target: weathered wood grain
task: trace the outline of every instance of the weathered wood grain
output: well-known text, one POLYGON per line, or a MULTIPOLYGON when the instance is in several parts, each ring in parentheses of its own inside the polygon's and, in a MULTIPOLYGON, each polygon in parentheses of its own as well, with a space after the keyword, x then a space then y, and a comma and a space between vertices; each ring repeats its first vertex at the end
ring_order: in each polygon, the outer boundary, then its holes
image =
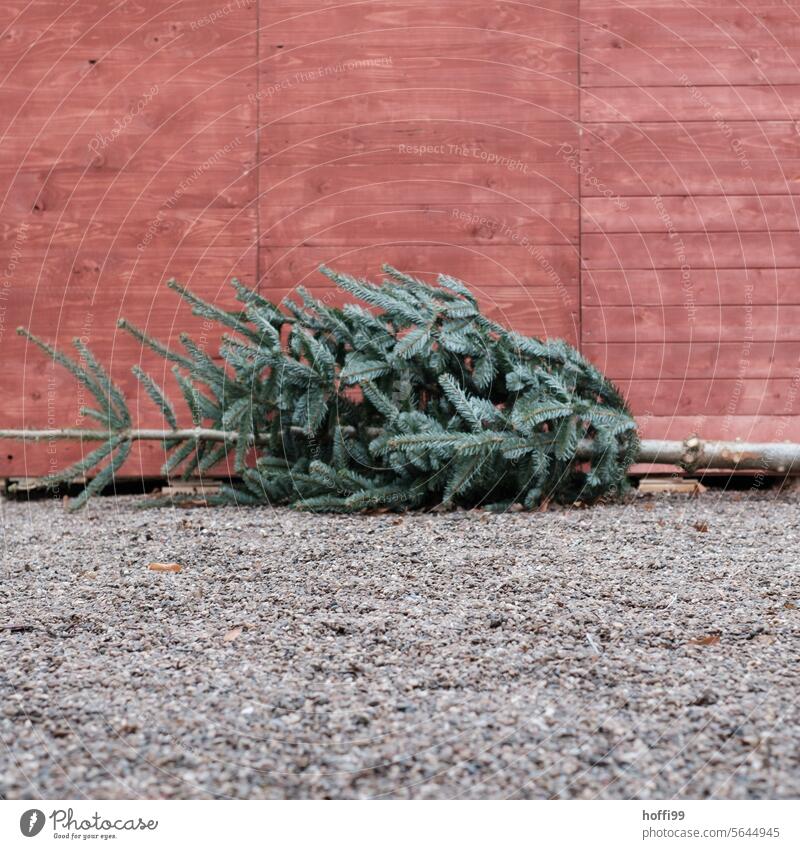
POLYGON ((390 30, 359 31, 320 41, 309 40, 302 34, 291 40, 281 37, 280 27, 270 27, 262 33, 261 67, 265 75, 281 79, 308 65, 329 75, 348 74, 351 69, 373 65, 390 65, 400 60, 423 61, 446 69, 450 60, 469 60, 486 69, 499 66, 540 72, 549 78, 577 82, 574 44, 549 44, 528 34, 489 29, 429 25, 415 26, 406 38, 398 38, 397 32, 390 30))
POLYGON ((364 203, 389 206, 417 203, 446 203, 458 208, 472 204, 493 206, 511 203, 533 208, 542 203, 577 202, 577 175, 550 163, 523 171, 512 167, 496 167, 471 163, 462 158, 458 163, 394 164, 389 168, 383 165, 351 165, 271 166, 262 180, 260 202, 262 206, 292 206, 299 208, 312 203, 335 204, 343 208, 364 203))
POLYGON ((626 197, 623 203, 616 198, 598 197, 582 199, 582 232, 644 232, 697 231, 702 232, 791 231, 800 228, 800 201, 791 195, 759 195, 626 197))
POLYGON ((283 3, 261 0, 260 22, 265 39, 272 40, 274 32, 291 44, 304 37, 307 41, 332 39, 356 33, 373 33, 378 30, 392 32, 395 38, 413 40, 415 30, 433 26, 457 32, 459 28, 520 34, 545 45, 568 45, 574 48, 578 29, 577 4, 575 0, 531 5, 501 0, 490 5, 478 2, 453 2, 427 3, 422 0, 374 0, 350 4, 335 4, 320 8, 316 3, 302 10, 284 7, 283 3))
POLYGON ((436 74, 428 76, 420 74, 406 85, 351 92, 338 85, 318 88, 308 85, 295 87, 287 98, 276 97, 263 105, 264 122, 310 123, 327 125, 335 114, 343 122, 367 124, 377 121, 466 121, 481 125, 485 123, 513 123, 522 115, 529 121, 576 121, 578 116, 574 85, 560 81, 542 84, 534 80, 521 80, 515 86, 487 81, 485 72, 473 68, 465 80, 464 74, 456 74, 451 78, 436 74))
POLYGON ((800 85, 699 85, 687 75, 671 86, 622 85, 586 88, 583 93, 581 108, 582 120, 588 122, 678 122, 682 124, 693 121, 725 121, 760 120, 777 121, 794 120, 800 112, 800 85))
MULTIPOLYGON (((578 134, 576 125, 566 121, 524 122, 496 124, 472 117, 462 120, 428 120, 424 121, 388 120, 356 125, 349 122, 320 124, 281 123, 265 125, 262 142, 264 172, 268 178, 272 168, 299 165, 391 165, 401 167, 412 164, 425 165, 467 165, 477 170, 486 167, 498 172, 509 171, 523 177, 541 173, 556 182, 570 181, 577 187, 577 169, 569 164, 569 155, 578 156, 578 134)), ((525 110, 519 109, 516 118, 523 116, 525 110)))
POLYGON ((624 393, 635 415, 643 418, 649 416, 690 416, 695 415, 716 416, 777 415, 784 414, 797 416, 800 412, 800 405, 791 405, 786 399, 798 395, 799 378, 764 379, 724 378, 716 377, 703 379, 675 379, 653 378, 632 381, 620 380, 619 387, 624 393))
MULTIPOLYGON (((4 110, 0 116, 0 269, 4 269, 0 308, 0 349, 7 367, 0 375, 4 425, 24 426, 55 417, 70 422, 83 402, 72 378, 60 370, 50 383, 45 372, 49 362, 13 332, 21 324, 63 347, 74 335, 84 338, 110 367, 135 406, 139 396, 129 365, 140 360, 151 368, 160 368, 138 342, 115 327, 120 314, 174 344, 184 329, 213 349, 219 333, 194 317, 162 283, 175 275, 205 296, 227 304, 232 298, 222 285, 233 273, 254 286, 257 267, 257 32, 255 3, 240 2, 233 13, 206 21, 211 8, 202 0, 184 0, 176 4, 83 2, 68 4, 43 0, 12 2, 0 3, 3 26, 0 79, 4 110)), ((3 445, 0 474, 37 474, 49 469, 50 460, 75 459, 79 446, 58 445, 55 456, 40 446, 3 445)), ((124 473, 157 473, 160 464, 152 447, 138 448, 124 473)))
POLYGON ((800 158, 800 137, 796 131, 794 121, 755 121, 743 115, 741 120, 718 123, 711 120, 682 124, 674 121, 656 122, 593 123, 585 128, 581 145, 587 168, 605 160, 617 163, 659 161, 674 163, 678 169, 683 162, 709 161, 752 162, 760 160, 771 162, 781 159, 795 160, 800 158))
POLYGON ((370 240, 384 242, 414 242, 423 232, 427 241, 438 241, 454 245, 508 245, 521 244, 538 245, 577 244, 574 203, 501 204, 487 205, 474 204, 410 203, 398 204, 313 204, 297 207, 277 207, 261 204, 261 240, 275 246, 348 246, 363 240, 365 233, 370 233, 370 240))
POLYGON ((124 316, 168 338, 177 338, 182 329, 197 329, 202 322, 195 320, 176 294, 166 287, 166 281, 174 277, 204 297, 233 306, 231 290, 227 283, 234 275, 248 285, 254 285, 255 247, 245 249, 179 250, 168 253, 101 253, 54 250, 44 257, 39 254, 24 254, 5 287, 3 349, 11 358, 17 355, 23 342, 12 332, 20 324, 49 339, 64 340, 86 335, 87 328, 94 343, 120 333, 115 326, 117 317, 124 316))
POLYGON ((611 47, 599 47, 583 44, 581 52, 581 83, 585 86, 669 86, 690 84, 696 86, 757 85, 761 84, 788 85, 797 83, 797 69, 800 62, 800 45, 781 44, 777 50, 767 46, 754 46, 747 42, 717 46, 704 46, 701 50, 689 44, 677 42, 661 45, 651 45, 646 48, 618 41, 611 47))
POLYGON ((582 198, 597 196, 623 197, 649 195, 693 195, 697 196, 708 195, 798 194, 800 190, 800 159, 785 158, 778 152, 772 161, 760 160, 735 161, 720 159, 685 161, 672 160, 666 157, 650 160, 633 160, 601 161, 586 165, 581 182, 582 198))
POLYGON ((685 440, 689 434, 698 434, 702 439, 721 440, 737 439, 754 442, 800 442, 800 418, 796 415, 709 415, 697 414, 689 416, 643 416, 639 418, 640 432, 643 439, 658 439, 685 440))
POLYGON ((628 269, 697 268, 797 268, 800 253, 800 233, 783 231, 758 233, 745 232, 739 233, 688 233, 673 231, 666 233, 586 233, 582 240, 582 262, 586 268, 628 269))
POLYGON ((618 381, 645 380, 723 379, 788 378, 796 379, 800 374, 800 342, 752 342, 740 340, 729 342, 643 342, 583 343, 582 351, 612 379, 618 381))
POLYGON ((618 270, 586 270, 583 275, 583 303, 596 306, 628 305, 632 304, 655 305, 729 304, 800 304, 800 269, 778 269, 772 268, 738 269, 723 268, 678 270, 674 269, 647 270, 626 268, 618 270))
POLYGON ((633 4, 604 4, 603 8, 590 5, 582 8, 581 46, 613 48, 618 43, 636 45, 641 48, 664 45, 684 45, 693 47, 699 52, 706 48, 742 44, 778 49, 785 44, 800 45, 800 19, 795 8, 790 5, 775 3, 753 7, 748 3, 721 3, 716 6, 699 7, 678 2, 663 5, 633 4))
POLYGON ((748 341, 775 342, 800 342, 800 305, 740 305, 698 306, 691 310, 681 306, 636 306, 583 307, 581 311, 583 340, 590 343, 611 342, 633 342, 637 343, 656 342, 741 342, 744 350, 748 341))

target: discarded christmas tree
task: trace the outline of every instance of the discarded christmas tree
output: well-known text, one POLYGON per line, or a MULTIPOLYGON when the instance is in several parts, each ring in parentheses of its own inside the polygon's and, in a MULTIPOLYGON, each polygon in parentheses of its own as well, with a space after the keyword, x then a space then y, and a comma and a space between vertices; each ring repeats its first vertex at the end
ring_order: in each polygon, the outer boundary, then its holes
POLYGON ((635 424, 619 391, 572 347, 560 340, 542 342, 510 331, 483 316, 473 295, 463 283, 442 274, 434 287, 386 266, 387 279, 379 286, 322 268, 331 281, 366 304, 331 308, 298 288, 301 303, 285 300, 282 309, 233 280, 242 311, 230 313, 204 301, 172 280, 168 285, 190 304, 195 314, 227 327, 220 350, 221 366, 183 334, 183 352, 175 352, 124 320, 119 325, 173 364, 173 372, 196 429, 182 431, 166 390, 135 365, 133 371, 169 425, 163 432, 133 431, 126 399, 88 349, 76 340, 79 359, 73 361, 26 331, 21 331, 70 371, 96 399, 97 408, 83 410, 104 428, 91 436, 102 443, 80 462, 44 480, 50 487, 85 476, 91 480, 71 506, 78 507, 114 480, 137 438, 159 438, 169 450, 163 473, 187 478, 206 473, 231 455, 235 475, 210 501, 214 503, 286 504, 318 511, 353 511, 383 506, 401 509, 442 504, 504 509, 518 502, 530 509, 545 500, 589 502, 626 489, 626 470, 636 458, 638 439, 635 424), (257 461, 248 463, 249 448, 254 447, 257 461))

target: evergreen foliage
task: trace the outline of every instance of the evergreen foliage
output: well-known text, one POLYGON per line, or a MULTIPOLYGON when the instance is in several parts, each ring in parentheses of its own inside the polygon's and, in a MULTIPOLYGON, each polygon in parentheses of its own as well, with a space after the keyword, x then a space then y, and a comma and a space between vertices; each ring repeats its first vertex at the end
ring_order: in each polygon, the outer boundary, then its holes
MULTIPOLYGON (((544 342, 512 332, 483 316, 471 291, 461 282, 442 274, 434 287, 385 265, 386 280, 380 286, 323 268, 325 276, 371 309, 354 303, 334 309, 299 288, 299 301, 284 300, 284 311, 234 279, 240 311, 228 312, 206 302, 172 280, 169 285, 201 316, 226 326, 219 364, 183 334, 183 352, 175 352, 122 319, 120 325, 169 362, 194 426, 230 432, 228 439, 163 438, 169 453, 163 472, 188 477, 206 472, 230 455, 236 477, 211 498, 215 503, 288 504, 312 510, 349 512, 381 506, 402 509, 444 504, 504 509, 518 502, 530 509, 547 500, 588 502, 626 489, 626 470, 636 457, 638 439, 634 422, 618 390, 571 346, 560 340, 544 342), (256 463, 247 464, 249 448, 255 447, 256 463)), ((77 464, 46 479, 50 486, 85 475, 94 477, 73 505, 79 506, 111 481, 129 453, 131 418, 124 397, 103 368, 80 342, 75 343, 80 358, 73 361, 25 331, 21 331, 71 372, 97 400, 97 408, 83 411, 110 431, 108 440, 77 464)), ((132 370, 173 431, 179 419, 165 389, 136 365, 132 370)))

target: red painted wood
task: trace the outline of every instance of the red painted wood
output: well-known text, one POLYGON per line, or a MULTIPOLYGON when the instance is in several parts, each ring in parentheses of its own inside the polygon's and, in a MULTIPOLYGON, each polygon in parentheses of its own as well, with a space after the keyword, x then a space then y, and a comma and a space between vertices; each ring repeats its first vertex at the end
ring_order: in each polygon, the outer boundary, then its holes
POLYGON ((636 305, 629 307, 585 307, 581 310, 583 338, 586 342, 730 341, 741 341, 743 346, 749 341, 800 342, 800 305, 775 305, 697 306, 692 310, 682 306, 648 306, 636 305))
POLYGON ((579 338, 577 165, 565 151, 578 152, 577 2, 550 0, 540 4, 457 2, 366 2, 347 5, 293 1, 261 3, 262 42, 266 44, 258 91, 263 127, 259 201, 261 290, 279 297, 301 283, 336 304, 342 297, 316 273, 321 262, 372 279, 378 275, 385 261, 427 279, 443 271, 466 279, 492 314, 526 332, 579 338))
MULTIPOLYGON (((235 275, 252 286, 254 274, 255 251, 251 249, 240 257, 230 252, 178 252, 173 255, 136 256, 113 253, 106 257, 94 257, 84 253, 77 257, 66 251, 55 253, 45 260, 33 259, 28 267, 36 275, 15 277, 6 289, 9 298, 5 301, 3 345, 7 343, 18 325, 23 325, 48 338, 66 340, 75 335, 83 335, 87 322, 91 327, 92 342, 114 336, 116 319, 122 315, 145 325, 154 332, 177 335, 188 320, 186 314, 178 315, 181 299, 164 284, 173 276, 202 296, 232 305, 232 293, 226 282, 235 275)), ((195 330, 200 323, 190 320, 195 330)))
MULTIPOLYGON (((334 303, 341 299, 315 270, 322 263, 375 278, 384 260, 429 280, 442 270, 468 281, 489 313, 526 333, 568 337, 623 386, 648 437, 682 438, 694 431, 711 438, 800 439, 793 402, 800 365, 800 221, 794 196, 800 192, 800 96, 795 59, 800 59, 800 21, 792 4, 761 0, 732 4, 709 0, 542 0, 538 3, 405 0, 241 2, 229 11, 195 0, 169 5, 7 0, 0 7, 5 26, 0 68, 0 269, 5 268, 0 336, 5 368, 0 375, 4 424, 47 424, 50 417, 73 421, 80 405, 70 377, 56 374, 12 332, 19 322, 63 344, 85 334, 129 394, 143 423, 158 422, 128 370, 138 359, 162 376, 165 366, 113 326, 123 313, 172 342, 187 328, 213 352, 219 338, 161 288, 165 278, 176 275, 207 297, 231 305, 224 281, 235 273, 277 299, 301 284, 334 303), (134 112, 121 133, 110 135, 116 121, 134 112), (140 109, 136 104, 151 85, 158 89, 140 109)), ((76 445, 47 449, 1 445, 0 474, 40 474, 79 455, 76 445)), ((141 445, 126 472, 156 473, 161 448, 141 445)))
MULTIPOLYGON (((455 82, 439 74, 427 75, 420 74, 413 82, 381 88, 378 84, 369 92, 350 92, 338 85, 332 86, 329 91, 303 86, 287 100, 267 103, 264 109, 265 123, 300 120, 306 123, 327 125, 335 113, 343 121, 362 124, 378 121, 396 120, 423 122, 428 120, 500 123, 514 123, 522 114, 530 121, 577 121, 574 85, 558 81, 541 84, 534 79, 520 79, 512 86, 501 80, 486 80, 486 73, 478 69, 469 69, 473 72, 462 79, 456 70, 455 82)), ((265 84, 260 91, 269 91, 265 84)))
MULTIPOLYGON (((659 195, 664 196, 675 195, 684 196, 765 194, 770 195, 786 194, 795 195, 800 193, 800 159, 785 158, 778 150, 771 160, 748 160, 749 167, 743 166, 742 162, 712 158, 707 160, 685 161, 670 159, 668 155, 658 155, 651 160, 619 159, 615 161, 597 161, 585 156, 585 168, 581 184, 582 197, 601 196, 624 198, 628 196, 659 195)), ((674 128, 673 134, 681 133, 681 128, 674 128)))
POLYGON ((491 30, 515 34, 549 46, 553 45, 575 47, 578 27, 578 0, 550 0, 532 5, 503 0, 488 5, 477 0, 466 2, 455 0, 433 3, 422 0, 369 0, 350 4, 332 3, 322 8, 316 3, 309 3, 301 9, 272 0, 261 0, 261 26, 265 39, 274 40, 274 33, 291 45, 299 39, 306 41, 336 39, 356 33, 386 32, 387 42, 398 44, 405 39, 413 41, 415 32, 423 28, 437 27, 454 31, 462 28, 473 30, 491 30))
POLYGON ((389 169, 382 165, 353 165, 345 167, 335 164, 311 166, 274 166, 269 168, 266 185, 262 184, 260 200, 262 207, 301 207, 317 203, 336 205, 345 208, 360 204, 382 205, 386 207, 416 203, 448 204, 453 208, 462 209, 465 204, 492 207, 512 203, 523 209, 535 209, 541 203, 577 203, 577 179, 568 181, 566 169, 558 170, 550 163, 541 164, 534 170, 532 165, 522 179, 517 169, 507 167, 493 170, 476 167, 468 162, 456 164, 440 163, 422 168, 414 164, 398 164, 389 169))
POLYGON ((781 44, 779 49, 772 49, 762 46, 753 46, 747 41, 719 46, 704 46, 700 48, 676 40, 667 44, 644 47, 619 41, 612 47, 596 46, 584 41, 581 52, 581 81, 583 86, 638 86, 687 85, 702 86, 725 85, 790 85, 797 83, 797 68, 800 61, 800 45, 781 44))
MULTIPOLYGON (((577 187, 576 169, 570 166, 565 152, 578 150, 578 128, 573 122, 563 120, 506 122, 498 124, 473 118, 460 120, 435 120, 411 121, 393 118, 356 124, 350 122, 317 124, 299 122, 270 125, 262 140, 263 174, 269 180, 273 169, 281 166, 364 165, 405 167, 411 165, 471 167, 476 179, 500 176, 508 172, 523 177, 540 174, 558 184, 563 180, 577 187)), ((524 110, 519 110, 516 117, 524 116, 524 110)))
POLYGON ((800 202, 792 195, 754 195, 744 196, 729 195, 725 196, 682 196, 626 198, 624 202, 606 197, 583 198, 582 203, 582 231, 613 233, 646 232, 663 233, 671 230, 708 232, 781 231, 793 231, 800 228, 800 202))
POLYGON ((794 196, 800 184, 800 141, 795 130, 800 104, 794 58, 800 55, 800 19, 792 5, 760 0, 729 4, 700 0, 687 4, 665 0, 636 0, 623 4, 602 0, 584 0, 581 7, 582 90, 582 337, 585 353, 621 384, 642 423, 644 436, 674 438, 694 431, 711 438, 797 439, 800 429, 795 400, 800 379, 800 337, 796 329, 800 306, 799 218, 794 196))
POLYGON ((363 240, 366 231, 372 240, 382 242, 415 242, 423 232, 427 240, 454 245, 503 245, 526 244, 542 246, 577 242, 575 207, 573 203, 498 204, 454 203, 423 203, 367 204, 310 204, 298 207, 261 206, 261 240, 275 246, 348 246, 363 240))
POLYGON ((800 373, 800 342, 749 342, 745 345, 741 340, 732 342, 641 342, 583 343, 582 350, 597 366, 613 380, 665 380, 785 378, 796 378, 800 373))
POLYGON ((682 305, 688 308, 692 304, 795 304, 800 303, 800 269, 690 269, 688 274, 676 269, 645 270, 631 269, 606 271, 602 270, 585 271, 583 275, 583 300, 586 305, 603 306, 639 304, 656 305, 682 305))
POLYGON ((800 252, 800 233, 783 231, 756 233, 689 233, 676 231, 667 233, 623 233, 585 234, 582 241, 582 259, 586 268, 629 268, 633 269, 662 268, 797 268, 800 252))
POLYGON ((717 415, 665 416, 643 416, 638 419, 641 434, 643 439, 658 439, 685 440, 689 434, 697 434, 707 439, 720 440, 740 439, 744 441, 761 442, 800 442, 800 417, 795 414, 783 415, 727 415, 721 412, 717 415))
POLYGON ((750 2, 698 6, 693 3, 689 5, 678 0, 656 4, 634 0, 630 3, 582 3, 582 23, 581 40, 582 46, 599 46, 612 48, 619 44, 630 44, 647 49, 653 46, 686 44, 701 53, 704 48, 744 44, 772 49, 782 44, 800 45, 800 21, 793 6, 789 4, 750 2))
POLYGON ((671 86, 643 86, 620 85, 612 87, 589 88, 582 94, 582 120, 589 122, 707 121, 712 115, 716 121, 734 120, 792 120, 800 108, 800 85, 716 85, 704 86, 691 82, 688 77, 686 82, 671 86))
MULTIPOLYGON (((450 62, 471 61, 488 70, 501 66, 512 71, 539 72, 543 78, 577 82, 574 43, 561 45, 500 29, 471 27, 458 27, 432 24, 424 26, 415 25, 409 35, 399 43, 397 31, 381 28, 365 32, 356 27, 353 32, 320 41, 309 40, 305 32, 287 40, 285 29, 270 26, 264 33, 264 42, 261 46, 265 76, 280 79, 290 78, 292 85, 312 80, 294 77, 296 72, 309 66, 315 70, 326 69, 327 76, 347 80, 350 74, 362 71, 371 64, 389 68, 413 61, 448 72, 450 62)), ((575 9, 575 2, 561 2, 566 14, 575 9)))
POLYGON ((710 379, 668 379, 656 378, 632 381, 619 380, 619 386, 625 394, 634 415, 641 417, 654 416, 719 415, 722 411, 727 415, 773 415, 785 413, 796 416, 799 411, 795 406, 787 403, 787 399, 798 392, 799 375, 794 379, 728 379, 717 377, 710 379))
MULTIPOLYGON (((251 30, 243 25, 243 19, 252 24, 253 0, 244 0, 235 8, 236 14, 218 15, 210 27, 208 3, 204 0, 184 0, 166 5, 152 0, 121 6, 111 6, 103 0, 81 0, 81 4, 65 4, 59 0, 4 0, 0 6, 7 30, 7 50, 15 49, 22 54, 29 54, 32 47, 64 51, 88 48, 128 51, 123 54, 131 62, 140 61, 152 53, 163 52, 168 45, 170 55, 177 59, 196 58, 215 46, 251 37, 251 30)), ((9 61, 16 61, 19 57, 11 53, 9 61)))
POLYGON ((739 120, 727 122, 722 126, 714 122, 712 114, 707 121, 682 123, 674 121, 662 122, 623 122, 590 124, 586 128, 581 142, 587 167, 602 161, 623 162, 662 161, 675 164, 678 170, 683 162, 710 161, 736 161, 745 171, 747 162, 797 159, 800 155, 800 141, 793 121, 754 121, 744 112, 739 120))
MULTIPOLYGON (((120 314, 175 344, 180 331, 188 330, 214 351, 218 336, 190 313, 162 283, 174 275, 210 298, 232 303, 222 285, 233 273, 256 284, 257 104, 256 8, 246 2, 211 25, 203 20, 210 10, 204 0, 186 0, 172 5, 145 1, 133 4, 35 2, 3 2, 3 49, 0 55, 0 86, 4 109, 0 117, 0 348, 6 366, 0 374, 3 426, 75 424, 84 398, 67 372, 51 369, 47 359, 13 332, 20 323, 63 348, 74 335, 85 339, 109 367, 135 407, 141 397, 129 366, 139 360, 156 373, 165 366, 114 325, 120 314)), ((5 443, 0 448, 0 475, 39 474, 77 458, 81 447, 65 444, 49 448, 5 443)), ((125 471, 157 473, 160 464, 157 446, 140 446, 125 471)), ((139 418, 142 423, 161 421, 151 405, 144 405, 139 418)))

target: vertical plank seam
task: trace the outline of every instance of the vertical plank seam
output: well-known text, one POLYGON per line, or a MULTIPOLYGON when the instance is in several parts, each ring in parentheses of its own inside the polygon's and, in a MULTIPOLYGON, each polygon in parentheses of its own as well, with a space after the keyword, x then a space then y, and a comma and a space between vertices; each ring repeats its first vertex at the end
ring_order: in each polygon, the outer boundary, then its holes
POLYGON ((260 19, 261 0, 255 0, 255 12, 256 34, 255 44, 256 62, 256 113, 255 146, 256 189, 254 201, 255 205, 255 262, 254 285, 255 290, 260 292, 261 288, 260 272, 261 238, 260 215, 260 202, 262 181, 261 176, 261 100, 260 96, 261 58, 260 19))
POLYGON ((581 40, 582 26, 582 15, 581 0, 577 0, 576 54, 578 111, 577 121, 578 141, 578 179, 577 192, 578 240, 577 244, 578 274, 578 321, 579 325, 577 342, 578 348, 582 353, 584 347, 583 294, 583 254, 582 245, 583 225, 582 202, 582 148, 583 126, 582 103, 582 44, 581 40))

